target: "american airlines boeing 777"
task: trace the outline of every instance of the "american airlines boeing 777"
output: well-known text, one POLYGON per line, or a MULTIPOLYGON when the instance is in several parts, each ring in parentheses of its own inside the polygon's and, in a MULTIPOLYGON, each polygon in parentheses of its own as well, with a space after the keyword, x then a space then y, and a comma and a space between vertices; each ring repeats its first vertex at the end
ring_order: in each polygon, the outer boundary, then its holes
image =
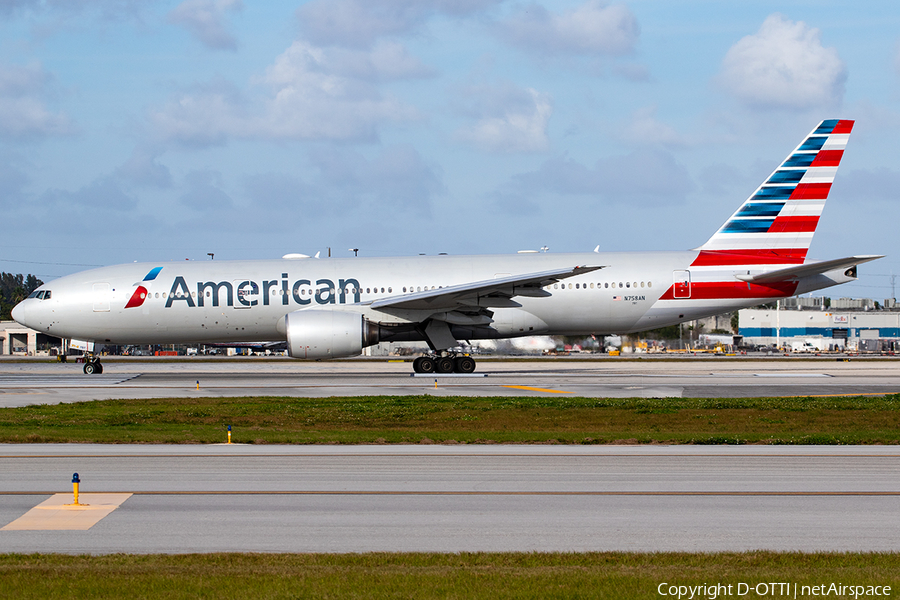
POLYGON ((50 335, 73 339, 73 346, 87 351, 86 374, 103 372, 96 353, 103 344, 216 343, 286 340, 289 356, 302 359, 326 359, 359 355, 363 348, 384 341, 425 341, 432 352, 413 361, 415 372, 473 372, 477 366, 471 357, 454 353, 458 340, 491 339, 536 335, 626 334, 670 325, 817 290, 857 279, 857 265, 881 256, 856 256, 823 261, 807 260, 807 253, 854 123, 838 119, 822 121, 703 246, 689 251, 667 252, 554 254, 530 253, 501 256, 424 256, 389 258, 320 259, 291 254, 279 260, 136 263, 100 268, 62 277, 40 287, 12 310, 15 321, 50 335))

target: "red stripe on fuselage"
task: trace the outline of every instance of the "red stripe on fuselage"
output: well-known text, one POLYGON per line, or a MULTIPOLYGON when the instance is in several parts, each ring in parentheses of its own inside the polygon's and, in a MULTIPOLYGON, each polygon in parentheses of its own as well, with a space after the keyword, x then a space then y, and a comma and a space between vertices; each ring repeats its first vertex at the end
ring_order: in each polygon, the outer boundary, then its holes
POLYGON ((772 298, 793 296, 798 286, 798 282, 776 282, 763 285, 744 282, 692 282, 690 298, 674 298, 674 285, 667 290, 660 298, 660 300, 695 300, 718 299, 765 298, 772 298))
POLYGON ((744 249, 722 250, 702 250, 690 266, 720 266, 766 264, 802 264, 805 260, 808 249, 804 248, 785 248, 783 249, 744 249))
POLYGON ((815 232, 819 218, 818 216, 793 216, 791 217, 777 217, 768 230, 769 233, 788 232, 815 232))

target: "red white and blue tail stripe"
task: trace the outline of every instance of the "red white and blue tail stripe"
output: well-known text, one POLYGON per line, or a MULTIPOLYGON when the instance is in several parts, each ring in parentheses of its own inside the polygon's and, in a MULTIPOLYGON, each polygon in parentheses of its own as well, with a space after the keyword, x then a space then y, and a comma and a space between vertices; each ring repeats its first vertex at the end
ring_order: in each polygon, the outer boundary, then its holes
POLYGON ((855 121, 831 119, 822 121, 706 243, 699 247, 700 253, 692 266, 803 264, 855 121))

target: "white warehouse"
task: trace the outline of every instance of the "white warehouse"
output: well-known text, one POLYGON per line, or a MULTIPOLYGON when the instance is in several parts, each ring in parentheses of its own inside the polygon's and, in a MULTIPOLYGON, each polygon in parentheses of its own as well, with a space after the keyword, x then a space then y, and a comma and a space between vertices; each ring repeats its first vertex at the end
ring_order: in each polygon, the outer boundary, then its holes
MULTIPOLYGON (((772 309, 746 309, 739 311, 739 334, 743 336, 744 342, 749 344, 790 346, 793 341, 816 341, 816 346, 825 350, 871 351, 894 350, 900 341, 900 311, 875 309, 875 304, 870 300, 859 300, 853 303, 834 301, 839 306, 853 304, 855 308, 825 308, 820 302, 817 309, 788 308, 772 309)), ((816 300, 817 299, 788 299, 789 304, 799 305, 789 300, 816 300)), ((895 303, 885 303, 890 306, 895 303)))

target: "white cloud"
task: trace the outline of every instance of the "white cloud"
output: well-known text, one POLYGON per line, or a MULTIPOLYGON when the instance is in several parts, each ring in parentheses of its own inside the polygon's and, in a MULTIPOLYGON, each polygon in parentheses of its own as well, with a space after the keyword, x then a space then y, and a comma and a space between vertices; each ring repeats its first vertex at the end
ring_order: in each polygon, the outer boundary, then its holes
POLYGON ((632 81, 639 82, 645 82, 651 80, 649 68, 645 65, 634 63, 626 63, 624 64, 617 65, 612 69, 615 74, 632 81))
POLYGON ((208 48, 214 49, 237 50, 237 40, 225 27, 226 12, 239 10, 243 7, 241 0, 185 0, 168 14, 167 19, 169 23, 185 27, 190 33, 208 48))
POLYGON ((534 3, 520 8, 500 25, 501 34, 510 42, 535 52, 617 56, 632 53, 640 34, 640 28, 636 18, 626 5, 607 5, 599 0, 590 0, 577 8, 561 14, 555 14, 534 3))
POLYGON ((39 235, 55 240, 54 246, 72 248, 88 248, 83 239, 83 231, 103 231, 103 235, 93 240, 90 247, 95 248, 98 243, 114 252, 120 252, 118 260, 133 260, 135 247, 151 248, 154 240, 158 240, 163 233, 171 239, 171 229, 161 221, 172 216, 154 205, 149 212, 141 211, 138 198, 127 192, 115 176, 101 175, 80 188, 73 190, 51 188, 35 196, 26 196, 20 204, 11 210, 11 219, 38 224, 34 232, 29 229, 22 230, 29 236, 39 235))
POLYGON ((135 184, 160 188, 167 188, 172 186, 172 177, 168 168, 157 161, 161 151, 144 145, 137 145, 128 160, 115 171, 116 176, 135 184))
POLYGON ((570 159, 554 158, 543 163, 537 170, 516 175, 501 192, 504 196, 512 194, 527 199, 541 194, 583 196, 593 196, 617 203, 638 203, 650 206, 657 206, 684 202, 686 195, 695 189, 695 185, 685 167, 676 161, 672 154, 661 150, 641 149, 625 155, 607 157, 597 161, 592 168, 570 159))
POLYGON ((185 175, 185 181, 186 190, 179 198, 180 203, 193 209, 206 213, 227 210, 233 207, 234 203, 230 196, 221 189, 223 185, 221 173, 212 169, 193 170, 185 175))
POLYGON ((55 11, 72 14, 84 11, 99 11, 103 17, 113 19, 138 16, 144 7, 154 2, 156 0, 0 0, 0 14, 9 14, 29 10, 36 13, 55 11))
POLYGON ((379 154, 370 159, 355 151, 333 148, 311 155, 311 159, 319 172, 319 189, 328 194, 334 193, 333 201, 339 197, 352 204, 366 202, 372 206, 381 207, 390 213, 401 210, 421 215, 430 213, 433 200, 444 192, 440 168, 426 163, 417 150, 409 145, 388 146, 379 154))
POLYGON ((68 211, 81 213, 86 210, 95 211, 110 211, 118 213, 131 213, 137 206, 137 200, 125 192, 114 178, 107 176, 102 176, 75 191, 56 189, 49 189, 42 194, 37 203, 48 210, 57 211, 68 211))
POLYGON ((199 86, 173 99, 161 109, 151 111, 149 118, 152 125, 153 135, 164 140, 173 140, 189 145, 204 146, 225 144, 229 136, 247 137, 245 122, 248 118, 246 100, 241 91, 230 83, 219 80, 199 86))
POLYGON ((473 143, 483 149, 502 152, 528 152, 544 150, 550 146, 547 131, 548 123, 553 110, 550 96, 530 88, 521 89, 509 84, 503 86, 474 88, 468 91, 472 105, 468 111, 477 121, 470 125, 460 128, 456 133, 457 139, 473 143))
POLYGON ((3 153, 0 157, 0 207, 11 210, 21 205, 25 197, 25 188, 31 181, 30 177, 26 174, 21 165, 21 159, 14 155, 3 153))
POLYGON ((428 18, 436 14, 443 14, 460 17, 478 12, 503 0, 314 0, 301 6, 297 11, 298 22, 305 38, 319 45, 341 45, 355 47, 368 47, 381 37, 406 33, 421 27, 428 18))
POLYGON ((52 77, 39 64, 25 67, 0 65, 0 135, 21 139, 70 134, 75 133, 75 126, 65 114, 52 112, 46 107, 44 97, 48 95, 52 77))
POLYGON ((753 107, 799 109, 838 104, 843 97, 846 68, 835 49, 823 47, 820 40, 820 32, 801 21, 793 22, 776 13, 766 19, 757 33, 744 37, 731 47, 724 58, 719 79, 724 88, 739 100, 753 107))
MULTIPOLYGON (((837 175, 835 185, 842 197, 852 201, 855 207, 861 204, 889 204, 893 208, 895 204, 897 190, 900 186, 900 171, 882 166, 871 169, 857 169, 837 175)), ((844 203, 851 204, 844 199, 844 203)))
POLYGON ((634 112, 624 131, 624 136, 627 141, 650 145, 674 146, 683 144, 684 140, 674 128, 656 119, 656 106, 639 109, 634 112))
POLYGON ((425 77, 431 75, 432 71, 409 53, 403 45, 395 42, 380 41, 368 50, 318 47, 303 41, 296 41, 267 68, 264 81, 273 86, 291 85, 303 81, 329 90, 347 89, 350 81, 355 79, 371 82, 378 82, 425 77), (311 81, 312 77, 318 78, 316 82, 311 81))
POLYGON ((378 45, 368 53, 317 47, 297 40, 268 67, 252 93, 245 93, 229 83, 220 81, 198 87, 174 99, 161 109, 151 112, 150 118, 158 135, 163 138, 198 145, 222 144, 230 137, 250 139, 353 140, 371 140, 376 138, 378 127, 385 122, 410 120, 419 117, 415 110, 380 92, 372 81, 424 76, 426 69, 394 45, 378 45), (394 63, 384 57, 406 58, 394 63))
POLYGON ((440 169, 427 163, 415 148, 398 145, 385 147, 382 152, 370 158, 359 152, 342 147, 324 146, 309 156, 315 173, 307 182, 295 176, 276 173, 258 174, 247 178, 245 182, 246 192, 255 206, 266 214, 295 215, 301 218, 344 215, 351 209, 356 216, 366 215, 366 222, 390 227, 392 219, 399 215, 428 216, 431 212, 433 203, 445 190, 440 169))

